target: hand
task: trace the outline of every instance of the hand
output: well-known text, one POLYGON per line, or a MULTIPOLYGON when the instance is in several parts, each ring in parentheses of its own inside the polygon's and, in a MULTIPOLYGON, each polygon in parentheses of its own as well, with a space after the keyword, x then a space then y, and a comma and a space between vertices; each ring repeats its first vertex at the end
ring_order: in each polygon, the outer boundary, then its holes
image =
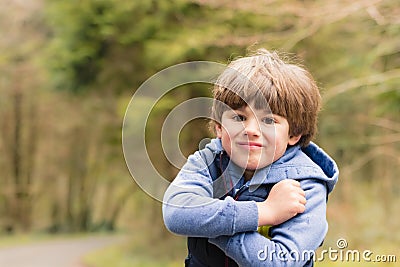
POLYGON ((303 213, 305 210, 306 199, 305 196, 305 192, 301 189, 300 184, 297 180, 287 179, 279 182, 273 186, 266 200, 262 202, 257 202, 259 218, 259 226, 268 225, 276 225, 286 221, 291 218, 295 216, 299 213, 303 213))

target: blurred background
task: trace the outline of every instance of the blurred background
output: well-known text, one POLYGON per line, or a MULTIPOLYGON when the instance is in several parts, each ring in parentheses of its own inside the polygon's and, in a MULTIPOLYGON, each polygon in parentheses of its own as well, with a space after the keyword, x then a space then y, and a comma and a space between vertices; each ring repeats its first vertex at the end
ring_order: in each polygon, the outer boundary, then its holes
MULTIPOLYGON (((124 113, 134 92, 145 80, 166 67, 187 61, 204 60, 224 63, 259 47, 292 53, 308 68, 320 85, 324 104, 319 121, 319 135, 315 141, 337 160, 341 173, 340 179, 328 203, 329 232, 323 247, 335 247, 338 238, 345 238, 350 249, 367 249, 377 253, 395 254, 400 261, 400 183, 400 6, 397 0, 281 0, 228 1, 198 0, 132 0, 0 0, 0 239, 26 234, 70 235, 77 233, 122 233, 130 239, 128 243, 87 259, 89 266, 182 266, 186 251, 184 238, 175 236, 168 232, 162 223, 161 204, 142 191, 130 176, 122 154, 121 133, 124 113)), ((211 96, 210 86, 194 84, 190 90, 176 90, 165 96, 166 101, 154 108, 148 123, 147 146, 158 170, 172 180, 177 171, 166 159, 161 150, 160 126, 170 110, 183 101, 198 96, 211 96)), ((188 155, 196 150, 201 139, 211 135, 204 120, 199 119, 186 124, 179 138, 183 154, 188 155)), ((320 263, 319 266, 330 266, 334 263, 320 263)))

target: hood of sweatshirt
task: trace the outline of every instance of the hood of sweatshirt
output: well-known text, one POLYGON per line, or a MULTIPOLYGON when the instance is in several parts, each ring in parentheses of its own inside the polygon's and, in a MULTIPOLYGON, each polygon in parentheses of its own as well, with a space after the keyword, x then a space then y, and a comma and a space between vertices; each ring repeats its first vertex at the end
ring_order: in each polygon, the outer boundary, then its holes
MULTIPOLYGON (((339 171, 335 161, 325 152, 314 143, 312 141, 307 147, 293 146, 288 148, 282 157, 270 165, 255 171, 253 178, 249 182, 249 187, 257 187, 258 185, 265 184, 276 183, 282 180, 287 179, 303 180, 304 179, 316 179, 324 181, 327 185, 328 193, 332 191, 338 179, 339 171)), ((207 144, 204 150, 207 150, 213 153, 207 153, 208 157, 214 157, 207 159, 207 162, 212 162, 213 158, 217 155, 224 153, 224 150, 220 139, 216 138, 211 140, 211 142, 207 144)), ((237 183, 242 177, 244 170, 231 161, 230 160, 226 167, 225 172, 227 172, 234 183, 237 183)))

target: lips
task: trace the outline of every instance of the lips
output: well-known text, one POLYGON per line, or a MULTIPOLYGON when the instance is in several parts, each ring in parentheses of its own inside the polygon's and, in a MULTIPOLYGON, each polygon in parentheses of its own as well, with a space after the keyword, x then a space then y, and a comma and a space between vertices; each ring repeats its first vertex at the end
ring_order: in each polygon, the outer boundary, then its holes
POLYGON ((254 142, 239 142, 238 144, 241 146, 251 148, 260 148, 262 147, 262 143, 254 142))

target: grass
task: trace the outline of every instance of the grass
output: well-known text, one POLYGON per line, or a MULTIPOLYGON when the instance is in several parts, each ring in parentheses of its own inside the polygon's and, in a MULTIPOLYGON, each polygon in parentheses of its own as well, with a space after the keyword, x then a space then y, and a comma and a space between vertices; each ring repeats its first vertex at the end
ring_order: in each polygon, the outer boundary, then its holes
POLYGON ((79 236, 75 234, 73 235, 69 235, 65 234, 61 235, 55 235, 40 233, 29 233, 23 234, 19 233, 21 234, 5 235, 1 235, 0 238, 0 248, 21 245, 25 245, 33 243, 43 242, 51 240, 65 239, 68 238, 81 237, 85 235, 83 234, 79 234, 79 236))
POLYGON ((84 259, 84 261, 87 266, 94 267, 106 267, 110 266, 117 267, 132 267, 137 266, 156 267, 163 266, 170 267, 174 267, 183 266, 183 259, 178 261, 179 260, 164 259, 151 256, 147 254, 131 254, 119 247, 112 247, 110 248, 104 249, 88 255, 84 259))
POLYGON ((58 234, 38 233, 32 232, 34 233, 22 233, 10 235, 0 235, 0 248, 31 244, 34 243, 39 243, 49 241, 72 239, 88 237, 93 236, 106 236, 110 234, 104 233, 99 233, 95 234, 91 233, 76 233, 70 234, 72 233, 58 234))

